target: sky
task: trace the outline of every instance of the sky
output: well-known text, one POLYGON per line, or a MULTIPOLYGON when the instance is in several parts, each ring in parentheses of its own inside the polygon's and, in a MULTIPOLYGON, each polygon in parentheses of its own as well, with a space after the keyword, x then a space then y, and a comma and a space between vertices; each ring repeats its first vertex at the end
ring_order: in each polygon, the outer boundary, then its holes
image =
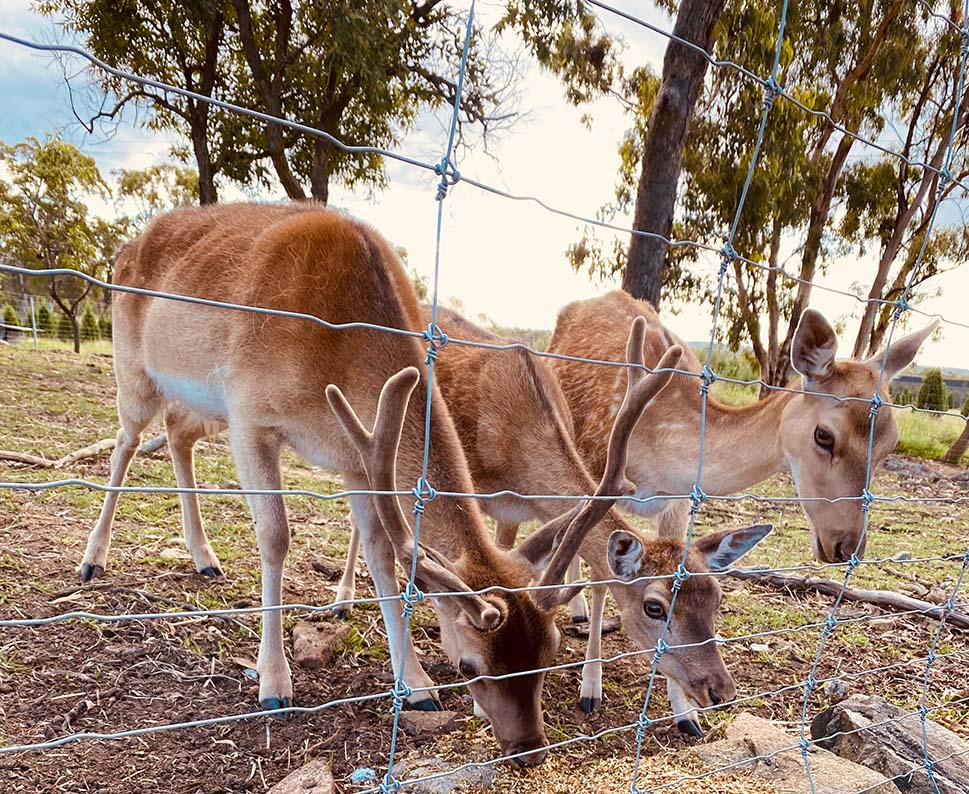
MULTIPOLYGON (((559 309, 566 303, 618 288, 618 282, 591 281, 586 273, 573 273, 564 255, 568 245, 583 236, 580 222, 549 213, 533 202, 504 200, 465 183, 451 187, 445 201, 440 253, 440 296, 459 299, 471 320, 482 314, 503 326, 552 328, 559 309)), ((513 194, 535 196, 560 209, 590 219, 613 192, 618 164, 617 143, 629 123, 616 99, 604 99, 577 110, 565 102, 560 81, 526 60, 518 101, 519 120, 485 151, 480 145, 457 162, 460 173, 513 194)), ((0 40, 0 139, 9 143, 57 130, 97 160, 102 173, 166 162, 172 139, 136 127, 134 118, 116 128, 109 139, 99 132, 89 136, 74 120, 61 66, 49 56, 0 40)), ((430 277, 435 262, 436 178, 427 171, 388 161, 389 188, 373 195, 332 186, 330 202, 371 223, 396 245, 406 249, 410 266, 430 277)), ((599 12, 602 23, 625 42, 624 60, 630 67, 648 62, 659 73, 667 39, 608 12, 599 12)), ((34 13, 29 0, 0 0, 0 31, 41 42, 59 38, 54 21, 34 13)), ((941 294, 925 301, 919 308, 969 325, 965 304, 969 291, 969 265, 938 277, 932 284, 941 294)), ((422 115, 420 125, 403 139, 399 152, 427 162, 439 162, 447 140, 447 113, 422 115)), ((969 367, 969 328, 947 325, 921 350, 919 365, 969 367)), ((845 327, 840 343, 845 356, 850 351, 862 305, 857 300, 814 289, 812 305, 845 327)), ((663 308, 664 321, 681 337, 695 341, 710 339, 712 312, 709 306, 692 305, 663 308)), ((850 257, 835 260, 816 285, 844 291, 873 274, 872 252, 865 261, 850 257)), ((614 4, 669 31, 673 22, 661 12, 636 2, 614 4)), ((484 26, 496 20, 501 5, 481 1, 475 11, 484 26)), ((707 256, 699 265, 716 273, 717 258, 707 256)), ((784 252, 794 252, 800 240, 785 239, 784 252)), ((919 327, 929 320, 912 316, 909 327, 919 327)), ((80 63, 71 61, 66 68, 80 74, 80 63)), ((241 193, 226 190, 224 198, 242 198, 241 193)), ((619 218, 614 223, 629 227, 632 218, 619 218)), ((281 190, 264 198, 282 198, 281 190)), ((83 75, 74 82, 83 87, 83 75)), ((956 217, 951 210, 942 219, 956 217)))

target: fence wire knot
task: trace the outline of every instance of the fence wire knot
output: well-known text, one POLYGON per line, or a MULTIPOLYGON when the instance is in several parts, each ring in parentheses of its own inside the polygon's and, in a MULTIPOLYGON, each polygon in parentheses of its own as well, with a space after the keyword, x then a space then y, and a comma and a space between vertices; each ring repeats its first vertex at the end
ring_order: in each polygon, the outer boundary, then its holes
POLYGON ((401 680, 397 680, 391 692, 393 699, 395 710, 399 710, 403 705, 404 702, 414 691, 401 680))
POLYGON ((673 584, 672 586, 674 591, 680 589, 683 583, 691 576, 691 572, 681 562, 677 568, 673 576, 673 584))
POLYGON ((853 552, 850 557, 846 569, 846 574, 851 575, 861 562, 857 555, 853 552))
POLYGON ((838 621, 834 614, 829 614, 825 622, 824 633, 826 635, 830 634, 837 625, 838 621))
POLYGON ((637 736, 640 740, 644 737, 646 732, 651 728, 653 722, 645 713, 641 713, 637 719, 636 723, 637 729, 637 736))
POLYGON ((802 736, 799 741, 800 749, 802 758, 807 759, 808 751, 810 746, 810 742, 802 736))
POLYGON ((460 181, 461 175, 452 162, 449 157, 444 157, 439 164, 434 165, 434 172, 442 178, 437 187, 436 200, 441 201, 446 197, 448 188, 460 181))
POLYGON ((871 491, 867 488, 864 488, 861 495, 862 503, 862 509, 864 513, 868 513, 875 498, 871 491))
POLYGON ((724 244, 722 248, 720 249, 721 259, 719 270, 719 275, 721 279, 726 274, 729 264, 738 257, 738 254, 731 243, 728 239, 724 244))
POLYGON ((409 581, 404 590, 400 593, 400 598, 403 603, 403 612, 406 618, 411 616, 416 605, 422 602, 425 598, 424 592, 413 582, 409 581))
POLYGON ((427 355, 425 360, 425 364, 430 365, 431 362, 436 360, 438 351, 448 344, 449 338, 436 323, 432 322, 424 332, 422 332, 422 337, 428 342, 427 355))
POLYGON ((770 109, 778 96, 782 93, 783 88, 773 75, 764 82, 764 109, 770 109))
POLYGON ((701 387, 701 395, 706 395, 709 391, 710 386, 717 380, 718 376, 712 369, 709 364, 705 364, 701 372, 701 378, 702 382, 701 387))
POLYGON ((695 483, 690 493, 691 505, 691 512, 697 512, 701 504, 707 500, 707 495, 699 485, 698 483, 695 483))
POLYGON ((384 777, 382 783, 380 784, 379 791, 383 794, 388 794, 391 792, 398 792, 401 788, 401 783, 395 778, 391 772, 388 772, 384 777))
POLYGON ((415 514, 423 514, 425 508, 426 502, 433 500, 437 496, 437 492, 424 477, 419 477, 417 482, 411 493, 415 498, 414 508, 413 509, 415 514))
POLYGON ((884 403, 883 399, 879 395, 875 394, 871 400, 872 406, 870 410, 870 415, 873 419, 876 416, 879 410, 884 403))

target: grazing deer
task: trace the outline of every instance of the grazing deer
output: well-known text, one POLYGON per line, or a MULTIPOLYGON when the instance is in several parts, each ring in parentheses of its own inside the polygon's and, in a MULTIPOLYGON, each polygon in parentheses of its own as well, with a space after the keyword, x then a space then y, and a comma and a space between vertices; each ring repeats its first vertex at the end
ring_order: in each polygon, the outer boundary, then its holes
MULTIPOLYGON (((520 349, 494 350, 452 343, 438 358, 434 371, 466 456, 476 491, 485 494, 507 491, 536 495, 582 495, 592 493, 596 486, 572 439, 572 419, 562 391, 545 362, 520 349)), ((645 539, 612 508, 586 538, 579 551, 589 565, 594 580, 623 580, 610 586, 626 631, 643 650, 653 648, 660 637, 671 595, 671 580, 634 581, 640 577, 672 575, 683 558, 683 544, 645 539)), ((699 649, 675 649, 661 659, 660 671, 667 675, 671 703, 681 729, 696 736, 701 733, 693 710, 733 697, 733 686, 712 640, 721 591, 714 580, 698 578, 685 581, 671 622, 672 645, 708 642, 699 649)), ((689 571, 705 571, 730 566, 765 536, 771 527, 761 526, 709 534, 695 544, 688 561, 689 571)), ((560 499, 525 499, 505 495, 480 500, 481 508, 498 523, 498 544, 508 548, 521 521, 550 521, 562 511, 560 499)), ((459 339, 499 345, 508 341, 471 323, 453 311, 438 308, 438 322, 448 335, 459 339)), ((599 707, 602 695, 602 664, 590 661, 584 666, 579 706, 587 713, 599 707)), ((606 588, 595 585, 586 659, 601 658, 601 629, 606 588)), ((353 532, 346 569, 336 596, 340 603, 354 598, 355 543, 359 533, 353 532)), ((423 306, 423 320, 430 323, 431 307, 423 306)))
MULTIPOLYGON (((261 561, 263 607, 282 604, 282 571, 291 535, 281 489, 280 452, 287 445, 312 462, 341 473, 349 490, 394 489, 395 466, 406 484, 416 482, 421 472, 427 381, 419 368, 425 355, 417 338, 368 328, 332 329, 306 320, 190 304, 129 293, 113 295, 114 342, 120 428, 111 462, 110 487, 121 487, 145 426, 163 409, 178 486, 194 489, 193 446, 200 437, 225 424, 242 489, 264 493, 248 495, 261 561), (362 428, 349 404, 368 422, 379 419, 373 437, 362 428), (375 399, 384 381, 379 411, 375 399)), ((116 284, 313 316, 338 324, 362 321, 411 331, 421 327, 416 295, 388 242, 364 224, 315 206, 241 204, 177 210, 160 217, 120 253, 114 272, 116 284)), ((546 525, 519 551, 500 550, 492 541, 474 499, 441 497, 429 500, 421 522, 419 580, 430 590, 463 593, 491 586, 518 588, 540 583, 545 589, 436 598, 449 657, 466 677, 526 674, 469 684, 477 707, 489 717, 501 748, 523 765, 539 764, 546 755, 541 706, 542 672, 554 656, 559 639, 553 615, 571 591, 558 587, 581 542, 613 502, 595 499, 546 525)), ((381 598, 399 595, 395 560, 409 568, 414 543, 394 497, 357 494, 349 498, 375 588, 381 598)), ((669 373, 646 376, 641 369, 630 369, 627 396, 617 414, 598 495, 620 494, 626 489, 624 443, 645 405, 669 380, 669 373)), ((440 491, 471 492, 472 484, 457 434, 435 385, 428 481, 440 491)), ((258 662, 260 704, 269 710, 291 705, 293 692, 279 609, 264 611, 258 662)), ((400 602, 381 601, 395 675, 404 670, 409 702, 417 708, 440 708, 411 642, 406 644, 400 602)), ((199 573, 220 576, 222 568, 205 535, 195 493, 182 494, 184 537, 199 573)), ((104 573, 118 492, 108 492, 83 558, 81 574, 85 581, 104 573)), ((643 323, 633 323, 636 350, 641 352, 643 323)), ((669 367, 683 351, 675 346, 661 360, 669 367)))
MULTIPOLYGON (((836 361, 837 339, 833 328, 819 312, 806 309, 794 335, 791 359, 805 390, 861 399, 841 401, 822 396, 779 391, 747 407, 729 407, 712 398, 707 400, 704 462, 700 486, 707 495, 735 494, 781 471, 791 472, 800 498, 811 500, 802 503, 809 520, 813 553, 821 562, 843 562, 864 552, 862 495, 869 451, 870 410, 884 360, 880 398, 888 400, 888 381, 912 362, 920 346, 937 326, 937 322, 893 342, 888 351, 865 361, 836 361)), ((696 479, 701 431, 700 378, 679 374, 645 412, 630 441, 629 475, 640 498, 690 493, 696 479)), ((618 290, 597 298, 575 302, 561 309, 549 351, 578 357, 619 360, 625 327, 633 317, 644 316, 648 323, 644 360, 650 365, 676 339, 662 325, 653 307, 618 290)), ((601 470, 602 446, 618 387, 615 368, 557 359, 551 362, 573 415, 577 445, 593 473, 601 470)), ((683 537, 687 527, 689 504, 685 499, 643 502, 624 501, 625 508, 658 519, 660 537, 683 537)), ((889 409, 883 408, 877 414, 871 448, 873 472, 897 444, 897 427, 889 409)), ((681 367, 700 373, 701 365, 686 345, 681 367)))

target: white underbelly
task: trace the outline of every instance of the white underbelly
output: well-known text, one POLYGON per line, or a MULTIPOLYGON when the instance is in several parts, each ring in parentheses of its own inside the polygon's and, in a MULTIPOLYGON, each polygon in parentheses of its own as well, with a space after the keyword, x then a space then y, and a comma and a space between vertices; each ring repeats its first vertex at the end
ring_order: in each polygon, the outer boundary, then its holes
POLYGON ((216 379, 197 379, 148 370, 148 374, 166 401, 177 403, 206 419, 224 422, 228 420, 227 395, 224 383, 216 379))

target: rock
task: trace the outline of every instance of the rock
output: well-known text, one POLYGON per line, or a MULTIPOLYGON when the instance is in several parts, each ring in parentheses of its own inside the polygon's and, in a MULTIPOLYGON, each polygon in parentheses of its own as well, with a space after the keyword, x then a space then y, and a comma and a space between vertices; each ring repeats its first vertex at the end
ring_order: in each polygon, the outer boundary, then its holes
POLYGON ((450 733, 461 728, 460 722, 464 715, 453 711, 402 711, 400 715, 400 725, 407 734, 414 736, 450 733))
POLYGON ((812 723, 811 732, 821 745, 840 755, 896 780, 898 789, 913 794, 963 794, 969 790, 969 743, 940 725, 927 720, 926 731, 929 756, 932 760, 945 759, 936 762, 933 772, 938 789, 934 787, 926 771, 921 722, 919 716, 890 704, 878 696, 855 695, 836 705, 822 711, 812 723))
POLYGON ((326 759, 319 758, 311 761, 289 775, 270 789, 267 794, 335 794, 336 790, 329 763, 326 759))
MULTIPOLYGON (((739 764, 741 769, 751 768, 754 775, 770 782, 780 791, 790 794, 812 792, 798 745, 798 737, 782 729, 773 722, 746 713, 741 715, 727 728, 726 739, 711 744, 696 746, 693 750, 707 766, 713 769, 739 764)), ((846 780, 851 780, 851 790, 864 790, 873 794, 897 794, 897 789, 880 774, 812 745, 808 752, 815 794, 844 794, 846 780)))
MULTIPOLYGON (((490 787, 494 781, 496 773, 493 765, 478 767, 469 767, 435 778, 406 786, 403 790, 411 794, 450 794, 457 790, 478 792, 490 787)), ((441 774, 460 766, 456 762, 449 763, 437 756, 405 758, 393 766, 393 776, 402 783, 408 780, 441 774)))
POLYGON ((293 629, 293 657, 295 662, 306 669, 323 669, 340 649, 351 628, 346 623, 300 621, 293 629))
POLYGON ((191 560, 192 558, 190 553, 186 549, 175 547, 169 547, 162 550, 159 554, 159 558, 166 560, 191 560))

